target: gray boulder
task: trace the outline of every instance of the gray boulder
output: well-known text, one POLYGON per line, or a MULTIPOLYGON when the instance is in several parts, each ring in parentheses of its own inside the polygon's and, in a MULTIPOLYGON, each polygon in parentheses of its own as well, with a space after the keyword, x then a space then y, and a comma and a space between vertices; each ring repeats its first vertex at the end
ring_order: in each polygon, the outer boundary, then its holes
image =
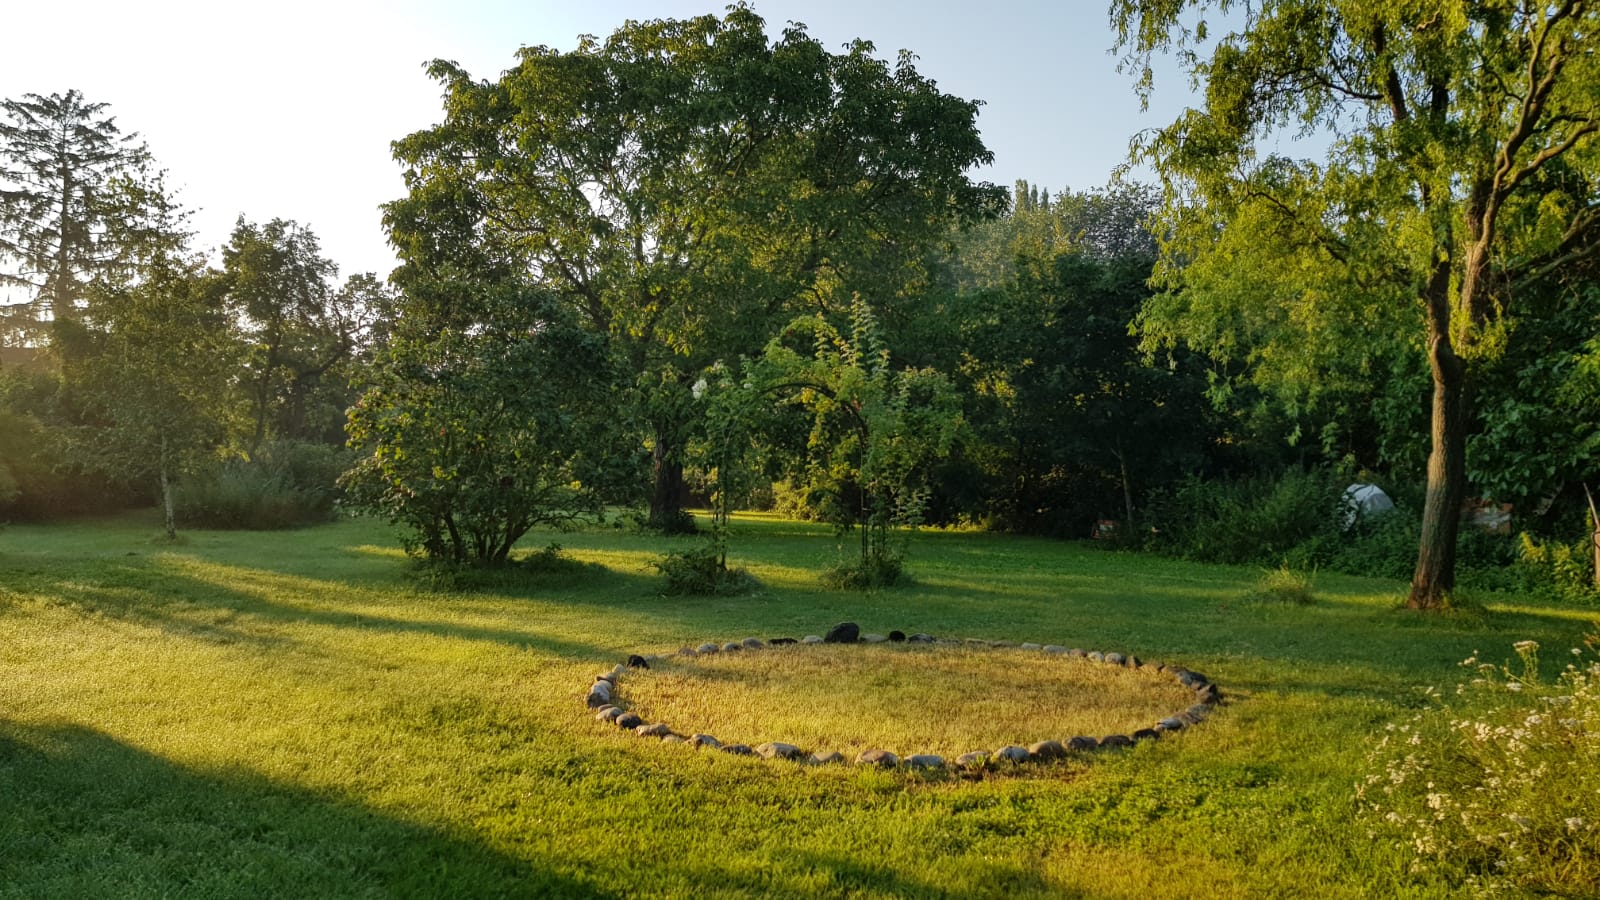
POLYGON ((969 770, 982 768, 987 765, 991 755, 981 751, 975 751, 962 754, 956 758, 955 763, 957 767, 969 770))
POLYGON ((718 749, 722 746, 720 741, 710 735, 702 733, 696 733, 689 738, 688 742, 697 748, 706 747, 714 749, 718 749))
POLYGON ((995 758, 1015 763, 1025 762, 1031 757, 1028 749, 1020 746, 1010 745, 996 750, 994 754, 995 758))
POLYGON ((663 723, 656 723, 654 724, 641 724, 634 729, 638 735, 646 737, 663 737, 671 733, 670 727, 663 723))
POLYGON ((700 654, 713 654, 719 652, 720 648, 718 644, 710 642, 700 644, 695 651, 700 654))
POLYGON ((943 757, 935 754, 914 754, 905 759, 906 765, 911 768, 928 770, 941 769, 945 767, 945 761, 943 757))
POLYGON ((1044 653, 1052 655, 1065 655, 1069 653, 1068 649, 1060 645, 1050 644, 1052 645, 1045 645, 1041 648, 1044 653))
POLYGON ((824 643, 824 637, 817 635, 807 635, 802 638, 800 643, 809 645, 816 644, 824 643))
POLYGON ((765 646, 764 642, 755 637, 748 637, 741 642, 745 649, 760 649, 765 646))
POLYGON ((1113 734, 1101 738, 1098 745, 1102 748, 1124 748, 1133 746, 1134 742, 1132 738, 1121 734, 1113 734))
POLYGON ((856 760, 857 764, 877 766, 883 768, 891 768, 899 764, 899 759, 894 753, 879 749, 870 749, 861 753, 856 760))
POLYGON ((1074 752, 1082 752, 1096 749, 1099 745, 1099 741, 1092 737, 1084 736, 1076 736, 1068 740, 1065 748, 1074 752))
POLYGON ((795 759, 802 755, 800 748, 794 745, 780 742, 767 742, 756 747, 755 752, 762 757, 768 759, 779 759, 790 760, 795 759))
POLYGON ((1065 755, 1066 749, 1060 742, 1052 740, 1044 740, 1030 745, 1028 749, 1030 757, 1043 760, 1050 760, 1059 758, 1065 755))
POLYGON ((845 758, 842 754, 836 751, 830 751, 825 753, 820 750, 810 755, 807 762, 814 765, 825 765, 845 762, 845 758))
POLYGON ((613 720, 619 728, 627 730, 632 730, 645 723, 641 717, 634 713, 630 712, 626 712, 613 720))

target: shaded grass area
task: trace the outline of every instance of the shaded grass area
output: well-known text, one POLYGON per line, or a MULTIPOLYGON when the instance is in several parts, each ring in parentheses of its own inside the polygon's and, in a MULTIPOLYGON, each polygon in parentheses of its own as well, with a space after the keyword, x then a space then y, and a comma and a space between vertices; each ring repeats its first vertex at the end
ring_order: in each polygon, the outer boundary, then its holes
POLYGON ((1453 682, 1469 652, 1497 660, 1520 638, 1569 647, 1591 624, 1592 612, 1504 598, 1480 614, 1438 619, 1397 612, 1401 584, 1324 574, 1313 606, 1245 602, 1258 571, 1195 565, 1038 540, 959 533, 929 533, 914 545, 911 586, 867 595, 819 592, 813 574, 838 559, 834 540, 821 528, 760 518, 737 520, 730 563, 751 569, 764 589, 738 598, 663 598, 648 559, 688 543, 609 530, 529 537, 529 549, 554 541, 605 571, 462 595, 415 588, 387 527, 364 521, 272 534, 193 532, 177 547, 153 543, 154 523, 136 518, 89 524, 9 528, 0 538, 0 896, 301 896, 311 884, 319 896, 1174 896, 1451 896, 1456 886, 1408 880, 1402 848, 1374 844, 1353 818, 1366 736, 1423 702, 1413 686, 1453 682), (865 627, 1094 647, 1186 664, 1215 678, 1229 699, 1201 728, 1132 750, 973 780, 849 769, 804 769, 664 746, 593 723, 580 701, 588 677, 631 653, 667 653, 689 642, 814 633, 847 618, 865 627))
POLYGON ((771 739, 796 744, 808 752, 838 750, 851 757, 869 748, 887 748, 903 756, 925 751, 951 757, 967 752, 1083 735, 1131 734, 1196 702, 1192 691, 1150 669, 1133 670, 1080 659, 1051 658, 1033 650, 881 644, 778 647, 686 659, 668 658, 622 679, 622 696, 647 722, 669 722, 677 733, 709 732, 723 741, 756 745, 771 739))

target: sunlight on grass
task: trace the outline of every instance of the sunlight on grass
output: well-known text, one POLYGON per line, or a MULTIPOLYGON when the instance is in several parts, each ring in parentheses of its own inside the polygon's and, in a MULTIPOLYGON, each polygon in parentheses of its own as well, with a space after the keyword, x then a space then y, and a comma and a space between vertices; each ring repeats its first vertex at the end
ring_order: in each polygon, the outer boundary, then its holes
POLYGON ((754 745, 769 740, 849 753, 876 747, 904 753, 930 752, 948 755, 1078 735, 1101 736, 1144 728, 1193 704, 1192 692, 1149 669, 1133 670, 1080 659, 1049 657, 1034 650, 880 644, 795 646, 663 660, 649 670, 627 676, 622 693, 645 720, 666 722, 682 733, 709 732, 724 741, 754 745))

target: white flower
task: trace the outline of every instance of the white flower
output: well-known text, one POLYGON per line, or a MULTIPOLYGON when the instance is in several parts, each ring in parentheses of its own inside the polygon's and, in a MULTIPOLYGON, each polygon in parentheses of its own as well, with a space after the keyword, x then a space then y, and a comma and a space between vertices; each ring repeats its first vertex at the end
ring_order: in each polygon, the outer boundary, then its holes
POLYGON ((1539 646, 1538 642, 1533 640, 1524 640, 1513 643, 1513 649, 1520 654, 1536 651, 1539 646))
POLYGON ((1543 717, 1537 714, 1533 714, 1526 717, 1524 724, 1530 727, 1542 724, 1544 720, 1543 717))
POLYGON ((1569 831, 1576 831, 1583 828, 1586 823, 1584 819, 1580 817, 1570 817, 1565 820, 1565 825, 1569 831))
POLYGON ((1522 683, 1513 681, 1506 684, 1506 689, 1513 692, 1520 692, 1523 687, 1522 683))

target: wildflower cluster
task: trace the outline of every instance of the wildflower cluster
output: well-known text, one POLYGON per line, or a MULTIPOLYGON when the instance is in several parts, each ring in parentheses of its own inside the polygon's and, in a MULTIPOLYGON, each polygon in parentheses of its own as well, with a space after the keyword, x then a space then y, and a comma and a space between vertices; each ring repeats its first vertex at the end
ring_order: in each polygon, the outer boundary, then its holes
POLYGON ((1368 773, 1356 792, 1373 838, 1399 838, 1413 853, 1413 872, 1435 874, 1487 894, 1530 891, 1566 895, 1585 894, 1600 883, 1600 662, 1592 657, 1596 639, 1590 638, 1590 653, 1574 648, 1575 659, 1552 684, 1539 680, 1537 642, 1523 640, 1514 645, 1519 667, 1481 663, 1475 654, 1461 664, 1473 674, 1448 697, 1429 689, 1430 706, 1408 721, 1388 725, 1368 755, 1368 773))

